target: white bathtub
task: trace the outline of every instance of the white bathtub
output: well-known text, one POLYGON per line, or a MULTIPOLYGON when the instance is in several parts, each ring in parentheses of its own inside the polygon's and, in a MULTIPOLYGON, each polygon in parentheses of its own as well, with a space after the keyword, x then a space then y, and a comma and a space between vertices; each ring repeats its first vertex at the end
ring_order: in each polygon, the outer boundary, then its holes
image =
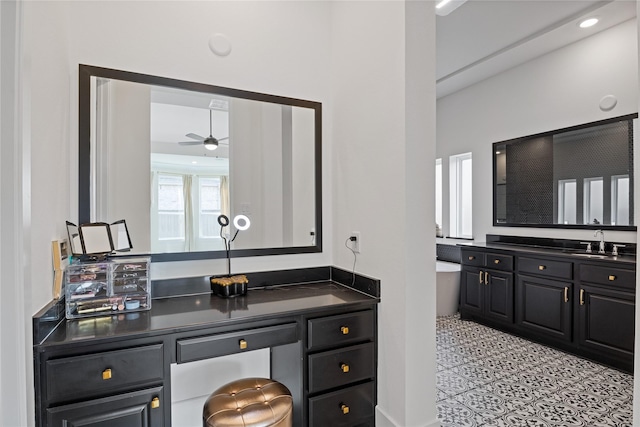
POLYGON ((461 268, 459 264, 450 262, 440 261, 436 261, 436 312, 437 316, 447 316, 452 315, 458 312, 460 285, 460 274, 461 268))

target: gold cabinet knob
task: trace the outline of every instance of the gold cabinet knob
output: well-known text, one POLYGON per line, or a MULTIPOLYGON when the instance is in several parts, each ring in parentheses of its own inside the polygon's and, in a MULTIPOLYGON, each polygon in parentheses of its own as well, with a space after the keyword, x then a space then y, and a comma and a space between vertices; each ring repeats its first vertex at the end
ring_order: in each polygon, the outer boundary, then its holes
POLYGON ((468 260, 474 260, 475 258, 475 256, 470 256, 469 255, 468 260))
POLYGON ((343 335, 348 335, 349 333, 349 327, 345 326, 342 326, 341 329, 340 329, 343 335))
POLYGON ((614 275, 609 275, 608 278, 609 281, 614 281, 616 280, 616 276, 614 275))
POLYGON ((546 266, 544 265, 540 265, 539 264, 538 269, 541 271, 546 269, 546 266))
POLYGON ((500 262, 500 260, 499 259, 495 259, 494 262, 494 264, 499 264, 500 262))
POLYGON ((160 406, 160 401, 158 397, 154 397, 151 402, 151 408, 154 409, 159 408, 160 406))
POLYGON ((110 368, 106 369, 102 372, 102 379, 104 380, 108 380, 112 378, 112 372, 110 368))
POLYGON ((239 345, 240 349, 246 349, 248 345, 247 341, 243 339, 239 340, 239 345))
POLYGON ((350 368, 349 369, 349 365, 345 363, 342 363, 340 366, 341 369, 343 373, 348 373, 350 368))
POLYGON ((342 403, 340 406, 341 409, 343 414, 348 414, 350 410, 348 406, 347 405, 342 403))

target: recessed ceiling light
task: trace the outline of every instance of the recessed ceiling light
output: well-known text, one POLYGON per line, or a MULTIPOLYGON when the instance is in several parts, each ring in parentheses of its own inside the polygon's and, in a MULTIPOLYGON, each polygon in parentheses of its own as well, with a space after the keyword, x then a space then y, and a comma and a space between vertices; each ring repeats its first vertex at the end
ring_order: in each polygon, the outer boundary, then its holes
POLYGON ((437 16, 445 16, 449 14, 465 3, 468 0, 439 0, 435 6, 437 16))
POLYGON ((197 164, 197 161, 192 161, 192 164, 197 164))
POLYGON ((579 28, 586 28, 590 27, 594 25, 598 22, 598 19, 596 18, 590 18, 580 22, 579 26, 581 27, 579 28))

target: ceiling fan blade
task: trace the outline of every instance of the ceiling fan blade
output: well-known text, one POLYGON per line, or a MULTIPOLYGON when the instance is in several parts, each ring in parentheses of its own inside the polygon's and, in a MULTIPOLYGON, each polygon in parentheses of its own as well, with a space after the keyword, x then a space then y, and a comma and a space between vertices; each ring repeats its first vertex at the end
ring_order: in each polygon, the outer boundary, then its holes
POLYGON ((206 138, 199 135, 193 133, 189 133, 184 136, 186 136, 193 139, 197 140, 201 142, 206 138))
POLYGON ((203 143, 203 141, 181 141, 177 143, 180 145, 202 145, 203 143))
POLYGON ((218 141, 224 141, 229 139, 229 137, 225 137, 221 138, 217 138, 218 141))

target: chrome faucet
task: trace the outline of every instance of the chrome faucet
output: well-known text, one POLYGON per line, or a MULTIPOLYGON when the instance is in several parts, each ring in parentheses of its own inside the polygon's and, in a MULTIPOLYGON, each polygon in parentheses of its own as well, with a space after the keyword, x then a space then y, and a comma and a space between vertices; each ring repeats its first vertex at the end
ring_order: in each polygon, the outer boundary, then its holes
POLYGON ((598 233, 600 233, 600 238, 598 254, 605 254, 605 247, 604 234, 603 230, 596 230, 594 234, 594 237, 597 237, 598 233))

